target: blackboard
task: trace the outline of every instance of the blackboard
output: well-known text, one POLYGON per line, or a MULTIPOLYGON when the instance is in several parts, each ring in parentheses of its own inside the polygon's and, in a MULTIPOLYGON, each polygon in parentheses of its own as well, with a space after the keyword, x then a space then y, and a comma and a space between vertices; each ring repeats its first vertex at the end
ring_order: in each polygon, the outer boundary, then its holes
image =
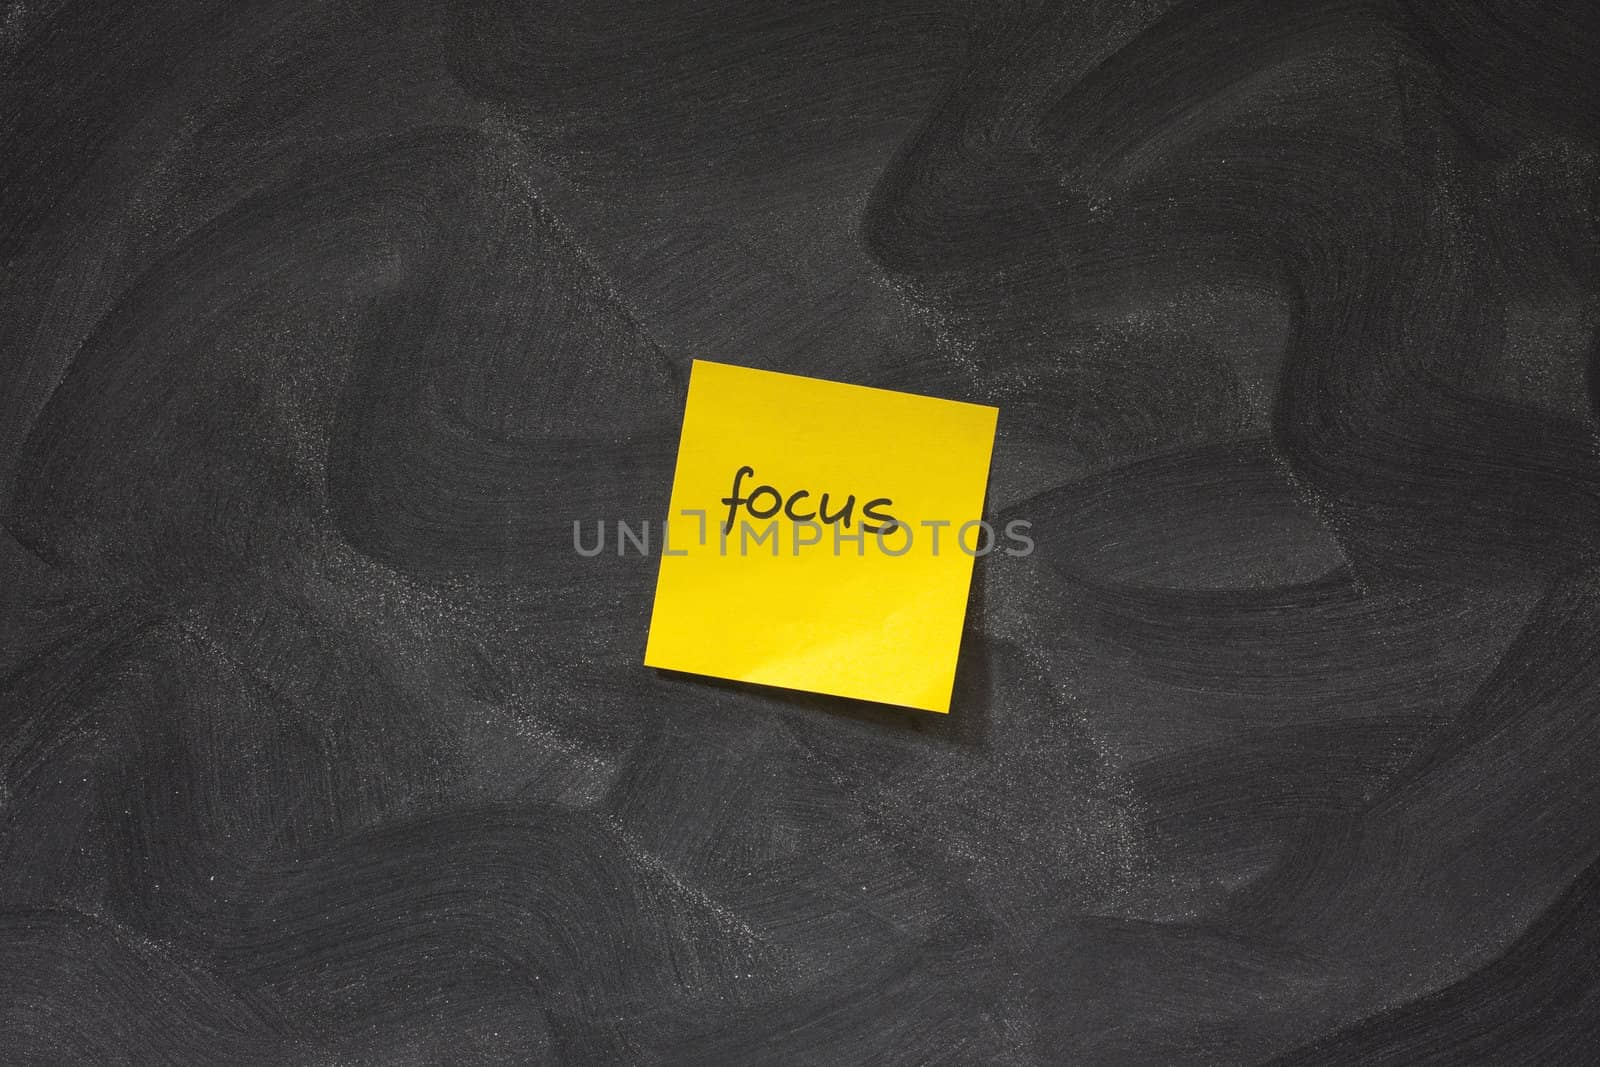
POLYGON ((1593 4, 1428 0, 1029 2, 602 0, 594 3, 13 0, 0 16, 0 1062, 24 1064, 1587 1064, 1600 1060, 1595 953, 1600 899, 1600 467, 1595 435, 1600 26, 1593 4), (680 676, 641 665, 656 565, 648 555, 574 552, 572 522, 655 522, 665 513, 689 363, 696 357, 999 406, 989 517, 1031 522, 1034 552, 979 560, 949 716, 680 676))

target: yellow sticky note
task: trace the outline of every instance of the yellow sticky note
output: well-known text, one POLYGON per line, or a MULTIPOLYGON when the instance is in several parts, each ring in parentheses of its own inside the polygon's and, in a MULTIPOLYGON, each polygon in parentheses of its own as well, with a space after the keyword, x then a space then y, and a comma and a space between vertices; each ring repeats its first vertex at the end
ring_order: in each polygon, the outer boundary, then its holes
POLYGON ((645 659, 648 666, 948 713, 974 559, 992 546, 992 531, 980 523, 998 412, 991 407, 696 360, 692 369, 645 659))

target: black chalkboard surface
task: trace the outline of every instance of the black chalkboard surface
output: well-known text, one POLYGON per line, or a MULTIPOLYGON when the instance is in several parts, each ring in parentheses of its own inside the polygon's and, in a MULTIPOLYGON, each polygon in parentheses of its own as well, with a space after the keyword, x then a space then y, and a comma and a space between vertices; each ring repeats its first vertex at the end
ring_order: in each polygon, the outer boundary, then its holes
POLYGON ((1600 470, 1593 387, 1600 271, 1600 18, 1594 4, 1412 0, 512 2, 14 0, 0 12, 0 1053, 4 1064, 484 1064, 1543 1065, 1599 1062, 1600 470), (660 672, 641 665, 657 560, 634 551, 575 552, 572 523, 659 521, 666 509, 689 364, 700 358, 999 406, 990 520, 1030 523, 1033 551, 978 560, 951 714, 940 716, 660 672))

